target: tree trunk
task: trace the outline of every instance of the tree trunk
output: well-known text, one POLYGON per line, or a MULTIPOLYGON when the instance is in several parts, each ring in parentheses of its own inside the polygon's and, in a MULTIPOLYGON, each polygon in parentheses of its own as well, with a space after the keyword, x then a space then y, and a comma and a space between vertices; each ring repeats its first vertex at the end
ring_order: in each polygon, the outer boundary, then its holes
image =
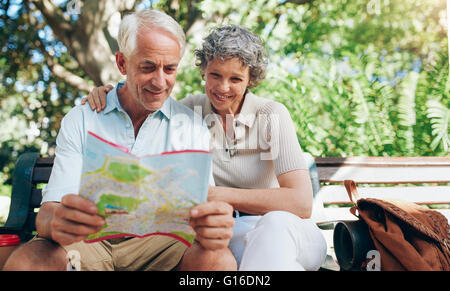
MULTIPOLYGON (((106 0, 100 1, 84 1, 77 19, 74 25, 70 25, 69 19, 63 15, 61 9, 53 4, 48 0, 31 0, 43 15, 47 23, 52 29, 55 35, 67 48, 71 56, 78 62, 79 66, 87 75, 92 80, 96 86, 118 81, 123 78, 116 67, 114 54, 117 49, 117 42, 115 38, 117 33, 118 25, 112 25, 115 31, 111 32, 108 28, 110 22, 118 17, 120 18, 120 13, 134 8, 135 1, 106 0)), ((62 74, 60 70, 53 70, 53 68, 60 68, 56 65, 50 67, 53 73, 69 82, 75 84, 75 80, 79 83, 79 77, 74 75, 67 71, 62 74)), ((91 86, 86 82, 76 87, 87 92, 91 86)), ((54 64, 54 60, 47 62, 54 64)))

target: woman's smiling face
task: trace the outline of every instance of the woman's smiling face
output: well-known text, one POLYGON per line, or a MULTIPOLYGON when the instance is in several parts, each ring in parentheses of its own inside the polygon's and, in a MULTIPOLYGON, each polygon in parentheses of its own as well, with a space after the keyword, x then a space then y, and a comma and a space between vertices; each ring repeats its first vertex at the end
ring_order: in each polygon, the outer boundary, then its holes
POLYGON ((207 95, 211 103, 218 113, 223 117, 231 113, 234 115, 239 113, 244 97, 245 92, 249 84, 250 78, 249 67, 245 66, 238 57, 234 57, 223 61, 219 58, 216 58, 208 62, 208 63, 204 70, 206 84, 205 89, 207 95))

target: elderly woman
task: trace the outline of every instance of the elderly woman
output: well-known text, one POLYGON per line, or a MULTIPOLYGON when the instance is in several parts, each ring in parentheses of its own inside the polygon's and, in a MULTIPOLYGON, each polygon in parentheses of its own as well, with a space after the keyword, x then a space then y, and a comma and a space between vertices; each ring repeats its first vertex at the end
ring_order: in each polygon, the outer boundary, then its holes
MULTIPOLYGON (((309 219, 312 208, 312 188, 309 175, 289 112, 283 104, 256 96, 249 90, 265 77, 267 61, 265 50, 259 37, 240 26, 230 25, 215 29, 205 39, 201 49, 196 50, 197 64, 202 70, 205 81, 205 94, 186 97, 181 102, 202 115, 210 130, 211 135, 210 146, 213 153, 213 173, 216 186, 209 188, 208 200, 219 200, 229 202, 235 208, 235 222, 230 247, 237 261, 240 270, 317 270, 326 257, 326 243, 318 227, 309 219)), ((105 104, 107 88, 101 87, 93 90, 88 99, 92 109, 103 110, 101 104, 105 104)))

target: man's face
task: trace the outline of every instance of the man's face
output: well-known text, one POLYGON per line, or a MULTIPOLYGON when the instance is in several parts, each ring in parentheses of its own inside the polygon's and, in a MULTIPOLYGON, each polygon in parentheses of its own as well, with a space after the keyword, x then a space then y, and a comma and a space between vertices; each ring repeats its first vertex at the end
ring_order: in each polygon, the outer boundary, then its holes
POLYGON ((176 72, 180 59, 180 45, 174 36, 161 28, 153 27, 149 28, 140 28, 138 32, 137 39, 136 48, 133 54, 127 58, 119 52, 116 56, 117 63, 122 73, 127 75, 127 85, 134 104, 146 110, 153 112, 161 108, 166 99, 168 98, 173 88, 176 77, 176 72))

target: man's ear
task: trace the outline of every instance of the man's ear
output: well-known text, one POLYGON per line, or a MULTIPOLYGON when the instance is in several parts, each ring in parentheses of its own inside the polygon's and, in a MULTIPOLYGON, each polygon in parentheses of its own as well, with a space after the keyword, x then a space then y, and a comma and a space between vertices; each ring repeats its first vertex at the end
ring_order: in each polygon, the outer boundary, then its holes
POLYGON ((116 61, 116 65, 117 63, 118 68, 122 75, 127 75, 126 66, 126 62, 127 62, 126 58, 123 53, 119 52, 116 52, 115 55, 116 61))

